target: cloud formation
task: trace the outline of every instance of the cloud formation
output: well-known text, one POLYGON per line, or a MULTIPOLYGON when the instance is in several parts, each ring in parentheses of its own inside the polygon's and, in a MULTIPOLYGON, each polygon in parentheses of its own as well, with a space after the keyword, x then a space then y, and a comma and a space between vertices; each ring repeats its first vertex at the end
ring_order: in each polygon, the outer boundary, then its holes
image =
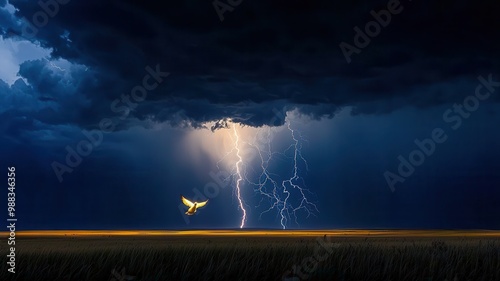
MULTIPOLYGON (((72 124, 84 128, 95 127, 100 119, 113 115, 109 105, 123 94, 129 94, 134 85, 140 83, 146 65, 158 65, 172 75, 129 115, 122 126, 144 122, 166 122, 175 125, 189 124, 196 127, 208 121, 231 119, 250 126, 270 125, 277 112, 296 108, 314 118, 331 117, 342 107, 353 106, 357 114, 381 114, 408 106, 425 107, 454 102, 473 91, 477 76, 493 73, 499 66, 498 51, 500 42, 491 36, 498 28, 497 16, 494 12, 498 2, 467 3, 463 1, 428 3, 422 1, 400 2, 406 8, 351 64, 347 64, 339 47, 340 41, 352 42, 354 26, 361 26, 371 19, 370 11, 386 7, 387 1, 364 3, 334 3, 326 1, 256 3, 251 1, 244 2, 221 23, 210 1, 178 1, 166 4, 155 1, 124 1, 72 0, 58 8, 58 12, 31 39, 52 50, 52 59, 66 59, 73 65, 64 72, 58 71, 42 60, 23 62, 18 73, 28 81, 28 86, 18 81, 11 88, 1 85, 6 101, 1 112, 15 119, 23 116, 28 120, 36 120, 46 124, 72 124), (20 108, 13 106, 21 99, 30 100, 20 108)), ((26 24, 42 7, 35 1, 11 1, 18 11, 13 15, 5 9, 0 10, 0 20, 3 24, 2 35, 7 38, 22 34, 26 24)))

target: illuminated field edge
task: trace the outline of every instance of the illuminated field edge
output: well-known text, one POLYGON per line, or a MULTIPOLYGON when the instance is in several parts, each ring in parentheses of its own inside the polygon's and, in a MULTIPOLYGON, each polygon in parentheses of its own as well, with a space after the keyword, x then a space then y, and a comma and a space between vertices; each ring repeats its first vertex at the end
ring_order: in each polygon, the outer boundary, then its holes
MULTIPOLYGON (((75 236, 88 237, 93 236, 97 237, 102 236, 253 236, 276 237, 299 236, 321 236, 326 235, 340 237, 496 237, 500 238, 500 231, 494 230, 396 230, 43 230, 41 231, 16 231, 16 236, 21 237, 56 237, 75 236)), ((10 232, 0 232, 0 236, 7 237, 10 232)))

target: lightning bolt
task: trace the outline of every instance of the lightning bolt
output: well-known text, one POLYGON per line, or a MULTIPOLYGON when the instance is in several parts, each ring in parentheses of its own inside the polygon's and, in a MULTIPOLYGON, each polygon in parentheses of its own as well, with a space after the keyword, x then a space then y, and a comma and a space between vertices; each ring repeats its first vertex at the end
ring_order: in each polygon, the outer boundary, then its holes
POLYGON ((244 207, 242 198, 241 197, 241 182, 243 178, 241 174, 241 166, 243 162, 243 160, 240 154, 239 141, 239 137, 238 133, 236 129, 236 124, 233 124, 233 128, 235 139, 235 145, 236 155, 238 158, 238 160, 235 165, 236 173, 237 174, 236 187, 237 198, 239 202, 239 207, 242 211, 242 217, 241 221, 240 228, 243 228, 245 224, 246 218, 246 211, 244 207))
POLYGON ((245 182, 254 186, 253 191, 262 198, 256 207, 259 208, 265 199, 269 202, 269 207, 260 213, 259 220, 261 220, 263 215, 274 210, 282 228, 286 229, 289 223, 292 219, 299 226, 297 213, 304 210, 307 214, 307 218, 315 213, 319 212, 316 205, 308 199, 308 194, 313 194, 306 188, 304 180, 301 176, 302 168, 309 169, 308 164, 302 153, 302 143, 306 141, 300 133, 292 127, 290 120, 287 118, 284 126, 289 130, 291 138, 291 144, 282 152, 272 150, 272 139, 271 127, 265 127, 259 128, 262 137, 264 142, 259 144, 242 140, 237 128, 237 123, 229 122, 234 132, 228 134, 233 144, 232 149, 228 152, 217 162, 217 166, 230 155, 236 155, 236 160, 232 169, 231 177, 235 179, 235 192, 238 202, 238 207, 242 212, 240 228, 244 227, 247 220, 247 212, 242 194, 242 188, 245 182), (291 162, 291 173, 289 178, 283 176, 272 172, 273 165, 273 161, 286 159, 291 162), (257 152, 259 165, 257 169, 248 170, 253 167, 250 159, 243 159, 241 149, 247 145, 250 146, 257 152), (254 174, 257 170, 257 176, 254 174))
POLYGON ((270 133, 270 129, 267 127, 266 146, 266 158, 264 158, 264 154, 262 150, 255 144, 247 143, 256 150, 259 156, 260 162, 261 173, 258 179, 260 182, 253 182, 246 177, 246 181, 257 187, 253 190, 263 196, 258 206, 259 207, 262 202, 266 197, 271 202, 271 206, 260 214, 259 219, 260 220, 264 214, 276 208, 282 203, 278 191, 279 187, 277 183, 273 178, 273 176, 278 176, 268 171, 269 164, 272 159, 273 153, 271 149, 270 133), (268 193, 267 188, 268 184, 270 184, 272 188, 272 191, 268 193))
POLYGON ((262 212, 259 217, 260 220, 264 214, 276 209, 278 212, 278 217, 282 228, 286 230, 288 222, 293 216, 296 224, 299 225, 297 218, 297 212, 302 209, 307 213, 307 217, 318 212, 317 206, 308 199, 306 193, 311 193, 305 186, 303 178, 299 176, 300 172, 299 164, 303 164, 308 171, 308 164, 302 153, 302 142, 305 141, 302 136, 298 137, 296 131, 292 128, 290 120, 286 120, 286 126, 291 135, 292 143, 284 152, 273 152, 271 148, 271 136, 269 128, 265 137, 265 150, 260 148, 257 144, 247 143, 256 150, 259 156, 261 173, 258 178, 258 182, 253 182, 246 177, 246 181, 255 186, 254 191, 261 195, 262 199, 257 207, 261 205, 262 201, 267 198, 270 203, 269 208, 262 212), (292 174, 289 178, 281 180, 281 184, 279 184, 279 175, 270 172, 270 163, 275 156, 282 156, 293 160, 293 165, 292 174), (294 206, 289 200, 292 195, 291 190, 298 190, 299 202, 298 206, 294 206), (293 149, 293 156, 291 157, 285 154, 293 149))
POLYGON ((299 169, 298 166, 299 161, 302 161, 308 171, 308 164, 306 160, 302 155, 302 144, 297 138, 295 134, 295 130, 291 128, 289 120, 287 123, 287 127, 291 134, 293 140, 293 144, 289 147, 293 147, 294 152, 293 161, 294 165, 293 172, 293 176, 287 180, 282 181, 283 190, 287 195, 284 201, 283 207, 281 211, 282 219, 281 223, 284 228, 284 219, 283 213, 287 205, 287 201, 290 195, 286 188, 286 183, 293 188, 299 190, 300 196, 300 205, 292 209, 292 212, 295 218, 295 221, 298 225, 296 213, 299 210, 305 210, 307 213, 307 219, 310 215, 314 215, 313 210, 319 212, 316 205, 308 200, 305 192, 310 192, 309 190, 300 186, 296 182, 302 179, 298 174, 299 169))

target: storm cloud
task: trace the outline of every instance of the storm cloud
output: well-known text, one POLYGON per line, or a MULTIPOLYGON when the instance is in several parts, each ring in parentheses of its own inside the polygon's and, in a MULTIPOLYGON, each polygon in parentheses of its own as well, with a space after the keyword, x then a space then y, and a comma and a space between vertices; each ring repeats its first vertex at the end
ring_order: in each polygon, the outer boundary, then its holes
MULTIPOLYGON (((208 121, 231 119, 246 125, 259 126, 272 123, 275 112, 296 109, 315 118, 332 117, 340 109, 347 106, 355 107, 358 114, 383 114, 406 106, 427 107, 453 102, 470 93, 477 83, 477 76, 493 73, 499 64, 498 54, 499 40, 491 40, 498 27, 495 1, 472 3, 464 1, 443 1, 436 3, 425 1, 401 2, 404 12, 393 16, 389 25, 358 55, 348 65, 339 46, 341 42, 353 43, 356 25, 363 30, 365 24, 373 19, 370 10, 378 11, 387 7, 387 1, 356 1, 348 3, 335 3, 328 1, 291 2, 275 1, 271 3, 244 1, 221 22, 210 1, 177 1, 164 5, 155 1, 83 1, 73 0, 63 4, 57 3, 58 11, 30 40, 52 51, 50 59, 65 59, 74 66, 63 73, 51 68, 48 61, 27 61, 21 67, 19 73, 30 84, 24 86, 19 82, 9 88, 2 86, 2 91, 20 92, 35 105, 30 112, 20 109, 2 112, 17 118, 21 116, 48 124, 70 124, 86 128, 96 127, 99 120, 112 114, 110 104, 142 81, 145 66, 157 66, 172 74, 128 116, 122 127, 150 122, 166 122, 174 125, 189 124, 196 127, 208 121)), ((27 32, 27 21, 34 25, 35 15, 43 9, 36 1, 10 1, 18 9, 13 16, 4 9, 0 14, 4 37, 18 39, 27 32)), ((10 108, 14 105, 6 102, 1 106, 10 108)))

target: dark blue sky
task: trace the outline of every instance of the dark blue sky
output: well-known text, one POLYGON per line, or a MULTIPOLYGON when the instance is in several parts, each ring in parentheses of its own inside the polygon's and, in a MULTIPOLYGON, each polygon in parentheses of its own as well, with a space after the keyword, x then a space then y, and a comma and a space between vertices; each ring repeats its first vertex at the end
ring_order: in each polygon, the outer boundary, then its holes
POLYGON ((361 28, 374 19, 371 11, 379 12, 395 1, 355 1, 351 3, 279 1, 271 3, 246 1, 226 12, 222 22, 210 1, 181 1, 164 4, 153 1, 59 1, 47 11, 35 1, 0 1, 0 54, 2 61, 0 80, 0 168, 16 167, 18 226, 23 229, 239 228, 242 214, 236 192, 237 173, 222 184, 211 175, 230 175, 241 169, 240 191, 247 214, 246 228, 296 228, 471 228, 500 229, 500 171, 499 41, 494 35, 498 30, 498 4, 492 0, 478 4, 471 1, 400 1, 401 12, 391 16, 391 21, 364 47, 356 47, 356 26, 361 28), (273 199, 254 191, 262 171, 257 145, 265 159, 269 147, 274 153, 267 165, 270 177, 278 183, 273 199), (179 195, 196 198, 196 189, 210 198, 209 204, 187 221, 179 207, 179 195), (359 49, 347 62, 340 45, 344 42, 359 49), (216 195, 208 196, 205 187, 217 185, 216 195), (293 185, 306 188, 307 203, 293 185), (294 155, 296 143, 308 165, 294 155), (237 167, 236 136, 242 159, 237 167), (48 14, 46 24, 38 24, 44 14, 48 14), (295 209, 298 225, 288 211, 295 209), (95 141, 91 147, 84 143, 89 137, 95 141), (74 159, 68 153, 88 154, 74 159), (274 209, 259 216, 277 201, 274 209), (400 169, 401 156, 407 165, 400 169), (298 169, 294 178, 294 158, 298 169), (424 143, 424 149, 414 142, 424 143))

